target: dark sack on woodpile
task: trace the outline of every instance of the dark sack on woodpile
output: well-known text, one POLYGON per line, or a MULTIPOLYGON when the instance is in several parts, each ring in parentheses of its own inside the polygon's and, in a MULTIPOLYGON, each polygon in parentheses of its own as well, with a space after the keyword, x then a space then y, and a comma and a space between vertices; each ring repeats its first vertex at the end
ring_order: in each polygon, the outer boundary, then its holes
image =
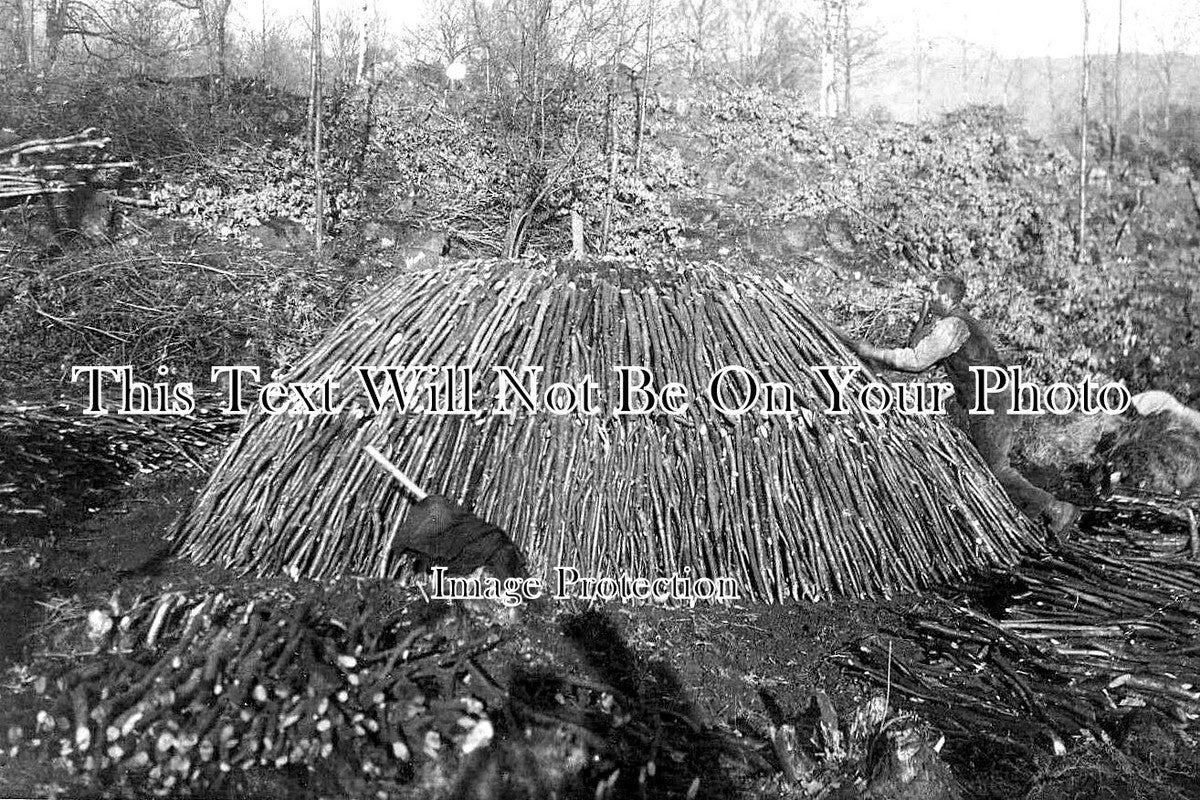
POLYGON ((450 575, 466 575, 483 566, 499 578, 526 577, 524 560, 516 546, 504 530, 474 515, 441 495, 429 495, 412 507, 402 528, 398 531, 393 547, 394 554, 406 551, 414 554, 417 569, 425 570, 433 566, 444 566, 450 575))

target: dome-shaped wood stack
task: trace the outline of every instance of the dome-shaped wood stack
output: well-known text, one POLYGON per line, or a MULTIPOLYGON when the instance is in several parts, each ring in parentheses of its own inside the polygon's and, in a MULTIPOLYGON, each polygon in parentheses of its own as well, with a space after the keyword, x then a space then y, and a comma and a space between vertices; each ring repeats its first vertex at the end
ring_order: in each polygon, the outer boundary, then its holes
POLYGON ((889 593, 960 577, 980 566, 1010 562, 1036 538, 964 438, 937 418, 853 413, 842 417, 825 414, 828 393, 810 367, 858 363, 807 304, 781 278, 738 274, 716 264, 635 264, 627 262, 475 261, 401 274, 359 307, 288 378, 295 381, 339 380, 343 412, 328 416, 252 415, 180 527, 180 549, 193 559, 261 573, 291 570, 314 577, 396 570, 383 552, 411 501, 362 450, 372 443, 426 489, 466 503, 480 516, 507 529, 527 553, 535 574, 562 564, 594 576, 691 574, 734 578, 747 597, 775 600, 889 593), (600 384, 600 413, 455 416, 399 413, 392 404, 373 414, 354 368, 358 366, 472 366, 478 407, 488 412, 498 384, 494 366, 543 366, 542 384, 591 378, 600 384), (740 365, 767 380, 793 384, 805 409, 791 416, 726 415, 704 397, 710 376, 726 365, 740 365), (687 388, 693 403, 684 415, 613 416, 616 365, 646 366, 657 385, 676 380, 687 388))

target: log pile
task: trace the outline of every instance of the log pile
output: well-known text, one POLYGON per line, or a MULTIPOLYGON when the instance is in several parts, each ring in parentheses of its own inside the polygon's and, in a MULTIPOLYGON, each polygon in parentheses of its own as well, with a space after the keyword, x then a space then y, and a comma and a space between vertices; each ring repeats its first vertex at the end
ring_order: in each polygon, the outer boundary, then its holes
POLYGON ((95 128, 88 128, 77 133, 55 138, 39 138, 0 143, 0 163, 0 181, 0 201, 66 193, 88 185, 107 185, 113 181, 103 175, 135 167, 135 162, 105 161, 101 156, 110 141, 110 137, 101 137, 95 128))
POLYGON ((749 742, 705 728, 684 710, 657 708, 593 678, 509 670, 493 632, 445 607, 446 615, 433 614, 416 593, 382 583, 316 585, 303 582, 252 592, 236 587, 168 591, 158 596, 111 601, 79 622, 94 650, 81 658, 41 664, 34 670, 35 709, 0 742, 0 762, 25 758, 53 761, 82 796, 245 796, 266 781, 297 774, 305 796, 403 797, 580 796, 603 798, 631 796, 722 797, 700 780, 719 756, 729 755, 759 771, 767 767, 749 742))
POLYGON ((98 651, 58 674, 41 678, 45 704, 29 730, 9 731, 9 757, 29 748, 55 758, 59 766, 109 793, 125 788, 209 796, 238 785, 248 772, 333 764, 350 771, 342 780, 371 780, 383 787, 412 780, 416 766, 435 757, 443 747, 465 753, 488 743, 494 730, 478 695, 490 687, 470 684, 468 662, 486 643, 482 636, 470 641, 449 639, 443 629, 423 624, 367 595, 349 607, 335 592, 269 592, 250 597, 210 589, 200 593, 168 592, 159 597, 92 611, 86 625, 98 651))
POLYGON ((1012 571, 995 577, 990 587, 959 590, 955 596, 921 600, 884 638, 864 642, 845 658, 851 669, 915 702, 951 737, 988 737, 1009 746, 1044 750, 1086 730, 1101 739, 1114 733, 1123 715, 1139 707, 1156 712, 1168 725, 1191 726, 1200 715, 1200 666, 1194 657, 1200 642, 1200 563, 1191 557, 1188 524, 1151 507, 1131 508, 1126 498, 1092 512, 1086 534, 1050 553, 1030 558, 1012 571))
MULTIPOLYGON (((1012 563, 1038 536, 1010 504, 965 438, 936 418, 868 414, 856 407, 845 418, 824 414, 829 397, 810 367, 859 363, 784 278, 739 274, 712 263, 481 261, 404 273, 356 310, 287 378, 293 381, 339 380, 342 400, 361 411, 311 417, 253 415, 179 529, 179 548, 193 560, 260 574, 292 572, 313 577, 383 573, 386 544, 409 504, 361 450, 375 444, 421 487, 456 500, 513 535, 535 572, 565 565, 592 576, 693 574, 735 580, 747 598, 775 601, 886 594, 961 578, 980 566, 1012 563), (548 413, 472 417, 367 411, 355 366, 468 366, 474 368, 478 395, 489 399, 496 391, 495 366, 544 368, 545 383, 592 378, 611 391, 615 365, 645 366, 657 384, 678 380, 697 398, 685 416, 558 416, 548 413), (791 417, 727 416, 702 397, 712 374, 731 363, 796 387, 803 409, 791 417)), ((861 373, 850 386, 861 388, 870 373, 861 373)))

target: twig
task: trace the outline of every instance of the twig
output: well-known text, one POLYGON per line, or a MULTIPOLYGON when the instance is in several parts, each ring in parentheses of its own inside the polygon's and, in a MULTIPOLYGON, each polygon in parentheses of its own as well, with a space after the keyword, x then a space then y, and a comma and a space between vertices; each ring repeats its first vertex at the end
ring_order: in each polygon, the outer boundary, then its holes
POLYGON ((79 331, 81 329, 90 331, 110 338, 123 344, 127 344, 129 340, 113 332, 94 327, 90 325, 79 323, 74 323, 70 321, 50 314, 41 309, 39 305, 35 302, 30 301, 29 304, 36 313, 41 316, 65 327, 71 330, 79 331))

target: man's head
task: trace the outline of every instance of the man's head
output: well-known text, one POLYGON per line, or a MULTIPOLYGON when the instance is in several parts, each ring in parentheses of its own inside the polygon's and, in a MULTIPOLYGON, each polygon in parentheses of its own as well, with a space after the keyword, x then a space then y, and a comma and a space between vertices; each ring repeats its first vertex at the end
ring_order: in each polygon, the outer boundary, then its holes
POLYGON ((960 305, 966 294, 966 283, 960 276, 950 273, 946 273, 936 277, 931 283, 931 292, 930 309, 939 314, 945 314, 960 305))

